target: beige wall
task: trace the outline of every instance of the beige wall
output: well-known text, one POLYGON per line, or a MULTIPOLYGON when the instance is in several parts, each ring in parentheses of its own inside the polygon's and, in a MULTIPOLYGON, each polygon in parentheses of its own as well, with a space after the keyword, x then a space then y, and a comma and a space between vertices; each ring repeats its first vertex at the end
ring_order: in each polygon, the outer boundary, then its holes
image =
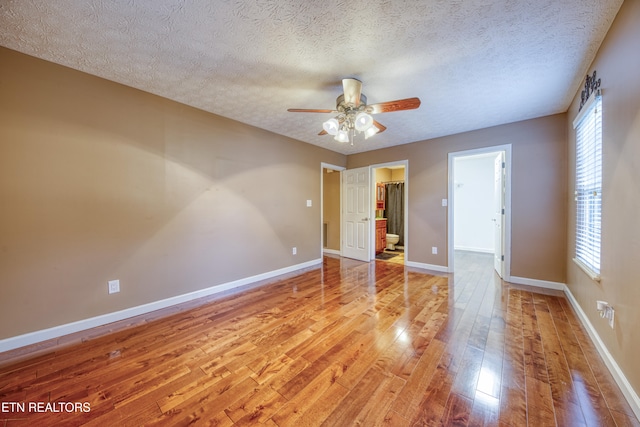
POLYGON ((403 167, 404 168, 399 168, 391 169, 391 181, 404 181, 405 177, 405 168, 403 167))
POLYGON ((376 168, 375 171, 375 178, 376 182, 387 182, 392 180, 392 170, 388 168, 376 168))
MULTIPOLYGON (((567 271, 567 285, 636 392, 640 392, 640 365, 637 358, 640 353, 640 211, 640 58, 638 47, 640 36, 640 1, 625 1, 622 6, 593 64, 588 71, 590 75, 595 70, 600 78, 603 97, 603 187, 601 283, 594 282, 573 263, 574 249, 575 205, 570 194, 568 195, 569 211, 567 271), (599 318, 595 309, 597 300, 605 300, 612 304, 615 310, 615 329, 610 329, 605 319, 599 318)), ((568 111, 566 124, 569 136, 569 188, 571 194, 574 188, 575 160, 575 135, 572 122, 578 111, 580 90, 568 111)))
POLYGON ((0 339, 108 313, 306 262, 320 257, 320 162, 345 165, 345 156, 254 128, 108 81, 0 48, 0 265, 0 339), (121 279, 121 293, 107 295, 107 280, 121 279), (306 208, 306 199, 313 200, 313 208, 306 208), (298 254, 292 255, 292 246, 297 246, 298 254))
POLYGON ((566 114, 560 114, 542 118, 504 125, 481 130, 352 155, 348 156, 348 168, 352 168, 407 159, 409 163, 408 172, 409 191, 408 198, 409 261, 447 267, 447 208, 441 206, 441 200, 448 197, 448 153, 504 144, 512 144, 512 251, 511 275, 519 277, 563 283, 566 277, 565 273, 567 197, 566 182, 567 171, 566 114), (438 255, 432 255, 430 249, 434 246, 438 247, 438 255))
POLYGON ((324 168, 323 175, 323 220, 327 227, 327 243, 326 248, 331 250, 340 251, 340 177, 340 171, 334 171, 329 173, 324 168))

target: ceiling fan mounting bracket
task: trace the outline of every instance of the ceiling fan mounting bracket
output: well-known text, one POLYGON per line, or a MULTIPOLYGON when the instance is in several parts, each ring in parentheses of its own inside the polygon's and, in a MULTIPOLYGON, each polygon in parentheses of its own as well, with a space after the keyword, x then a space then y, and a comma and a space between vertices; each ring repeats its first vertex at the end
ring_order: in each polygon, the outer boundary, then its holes
POLYGON ((364 94, 360 94, 360 104, 356 107, 353 103, 349 103, 345 102, 345 95, 341 93, 336 99, 336 110, 340 112, 345 113, 352 111, 357 112, 366 110, 366 104, 367 98, 364 94))

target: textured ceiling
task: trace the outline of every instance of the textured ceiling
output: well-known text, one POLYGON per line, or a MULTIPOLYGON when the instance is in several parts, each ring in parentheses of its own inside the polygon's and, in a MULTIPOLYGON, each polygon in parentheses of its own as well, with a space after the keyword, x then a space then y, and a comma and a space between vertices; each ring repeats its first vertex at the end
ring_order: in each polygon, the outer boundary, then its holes
POLYGON ((623 0, 349 0, 310 1, 292 0, 0 0, 0 45, 209 111, 232 119, 345 154, 360 152, 442 136, 566 111, 623 0), (420 109, 375 115, 388 130, 367 140, 356 138, 353 146, 335 141, 331 136, 317 136, 329 114, 289 113, 286 108, 333 109, 344 77, 360 78, 369 104, 417 96, 423 101, 420 109))

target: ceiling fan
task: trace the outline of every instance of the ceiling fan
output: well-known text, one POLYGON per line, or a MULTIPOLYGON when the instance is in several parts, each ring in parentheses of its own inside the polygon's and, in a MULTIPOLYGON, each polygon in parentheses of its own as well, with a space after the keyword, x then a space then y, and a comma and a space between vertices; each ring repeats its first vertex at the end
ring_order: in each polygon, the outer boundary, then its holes
POLYGON ((356 132, 364 132, 365 139, 384 131, 386 127, 372 118, 370 114, 375 114, 413 109, 417 109, 421 104, 420 99, 416 97, 367 105, 367 98, 361 91, 363 82, 352 78, 346 78, 342 80, 343 92, 336 100, 336 106, 335 110, 325 109, 287 109, 291 112, 333 113, 338 115, 323 123, 323 129, 318 135, 331 134, 338 142, 351 142, 352 146, 356 132))

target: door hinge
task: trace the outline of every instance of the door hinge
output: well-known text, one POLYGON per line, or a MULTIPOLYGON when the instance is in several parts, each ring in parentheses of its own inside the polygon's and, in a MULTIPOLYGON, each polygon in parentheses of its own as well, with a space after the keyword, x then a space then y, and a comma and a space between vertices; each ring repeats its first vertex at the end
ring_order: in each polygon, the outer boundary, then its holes
POLYGON ((501 261, 504 261, 505 259, 504 255, 501 256, 501 261))
POLYGON ((506 162, 502 162, 502 167, 503 169, 506 168, 506 162))
POLYGON ((505 211, 504 207, 501 211, 502 215, 506 214, 505 213, 505 211))

